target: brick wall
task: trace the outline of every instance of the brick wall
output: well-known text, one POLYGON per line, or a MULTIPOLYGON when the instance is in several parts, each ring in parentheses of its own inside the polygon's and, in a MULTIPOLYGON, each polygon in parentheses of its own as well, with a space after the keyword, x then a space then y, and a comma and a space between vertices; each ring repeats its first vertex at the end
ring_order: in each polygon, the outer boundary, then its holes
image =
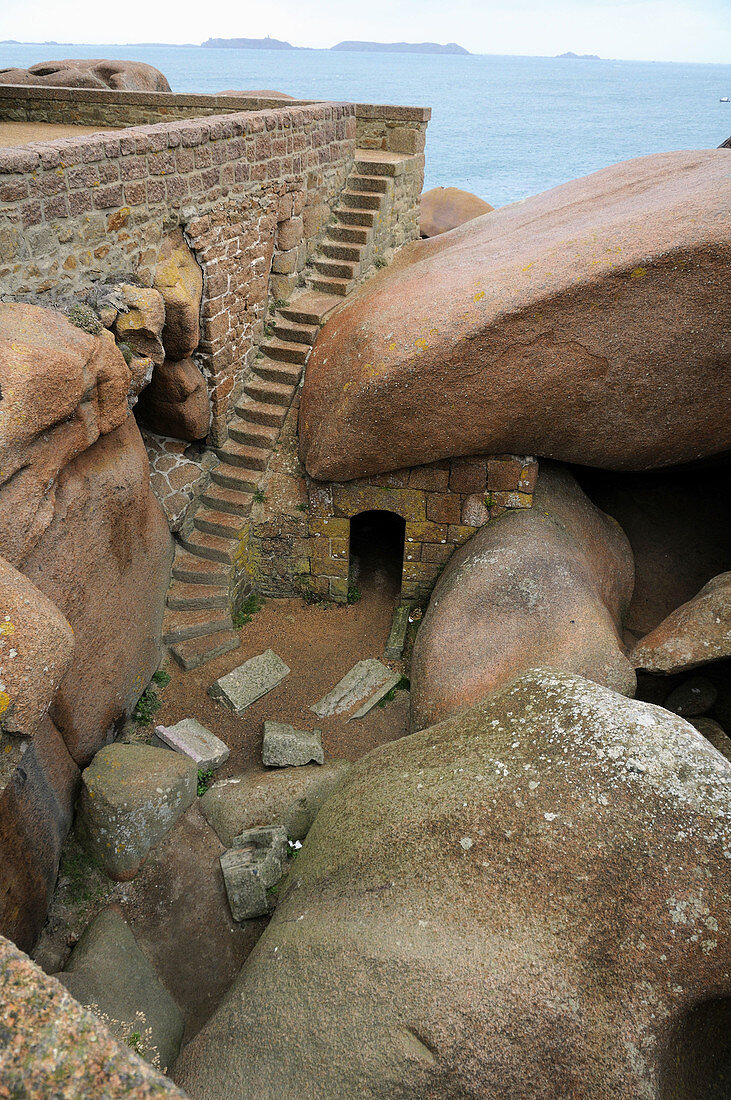
POLYGON ((350 519, 371 509, 393 512, 406 520, 401 599, 408 604, 425 605, 439 574, 455 549, 484 525, 510 509, 530 507, 539 467, 534 458, 510 455, 472 457, 448 460, 369 478, 337 483, 315 482, 305 476, 297 455, 297 403, 288 414, 277 452, 262 483, 264 500, 254 505, 242 542, 240 575, 234 587, 253 587, 265 596, 291 596, 307 591, 336 602, 346 602, 350 579, 350 519))

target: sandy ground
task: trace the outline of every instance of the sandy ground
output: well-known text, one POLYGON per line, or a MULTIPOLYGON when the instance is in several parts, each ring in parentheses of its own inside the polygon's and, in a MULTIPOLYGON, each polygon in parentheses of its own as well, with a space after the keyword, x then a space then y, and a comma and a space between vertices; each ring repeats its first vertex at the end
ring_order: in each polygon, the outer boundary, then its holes
POLYGON ((114 127, 85 126, 81 125, 48 123, 40 122, 18 122, 0 121, 0 148, 4 148, 26 144, 32 142, 51 140, 119 129, 114 127))
MULTIPOLYGON (((242 647, 190 673, 169 662, 170 682, 161 692, 163 703, 154 723, 171 724, 186 716, 194 716, 230 746, 231 758, 216 774, 217 779, 245 771, 260 770, 263 719, 285 720, 304 728, 321 727, 326 758, 357 759, 376 746, 406 734, 408 722, 408 691, 398 691, 394 699, 354 722, 337 719, 320 720, 309 710, 360 658, 382 657, 398 589, 394 578, 376 562, 363 562, 359 583, 363 595, 359 602, 346 607, 307 605, 301 599, 269 600, 240 632, 242 647), (292 670, 280 686, 254 705, 240 719, 207 695, 211 682, 267 648, 273 648, 292 670)), ((68 843, 49 919, 33 957, 48 973, 62 969, 71 948, 93 915, 107 904, 117 904, 158 975, 181 1008, 186 1024, 185 1041, 193 1037, 214 1011, 268 922, 264 919, 237 924, 231 919, 219 865, 222 846, 195 803, 151 854, 136 879, 128 884, 114 884, 88 862, 72 837, 68 843)), ((401 662, 387 662, 396 669, 402 669, 401 662)), ((143 738, 150 729, 136 733, 143 738)))

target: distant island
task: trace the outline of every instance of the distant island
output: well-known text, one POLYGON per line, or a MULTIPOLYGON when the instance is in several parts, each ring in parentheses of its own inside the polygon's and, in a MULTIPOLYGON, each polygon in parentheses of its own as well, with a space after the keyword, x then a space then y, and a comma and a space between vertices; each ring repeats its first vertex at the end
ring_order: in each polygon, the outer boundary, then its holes
POLYGON ((230 39, 216 38, 210 38, 201 44, 204 48, 229 48, 271 50, 293 50, 298 48, 287 42, 268 37, 264 38, 234 38, 230 39))
POLYGON ((600 55, 590 54, 579 54, 569 51, 555 56, 559 59, 574 59, 597 60, 601 60, 600 55))
POLYGON ((469 51, 455 43, 449 43, 445 45, 427 42, 423 43, 384 43, 365 41, 343 41, 332 47, 333 51, 384 52, 417 53, 432 54, 452 54, 469 55, 469 51))

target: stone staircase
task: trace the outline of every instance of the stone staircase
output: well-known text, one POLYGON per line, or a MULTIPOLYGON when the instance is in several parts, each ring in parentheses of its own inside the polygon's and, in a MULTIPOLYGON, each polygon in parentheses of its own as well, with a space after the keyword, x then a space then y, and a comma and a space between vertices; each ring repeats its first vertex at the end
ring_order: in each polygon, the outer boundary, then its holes
POLYGON ((239 637, 232 628, 228 584, 235 553, 258 486, 266 469, 323 321, 353 289, 369 262, 375 225, 388 185, 388 176, 396 174, 396 157, 360 150, 318 254, 305 271, 306 287, 274 313, 271 335, 262 344, 228 430, 228 440, 215 451, 221 463, 211 472, 211 481, 201 498, 190 533, 178 536, 162 636, 176 661, 185 669, 193 669, 240 645, 239 637))

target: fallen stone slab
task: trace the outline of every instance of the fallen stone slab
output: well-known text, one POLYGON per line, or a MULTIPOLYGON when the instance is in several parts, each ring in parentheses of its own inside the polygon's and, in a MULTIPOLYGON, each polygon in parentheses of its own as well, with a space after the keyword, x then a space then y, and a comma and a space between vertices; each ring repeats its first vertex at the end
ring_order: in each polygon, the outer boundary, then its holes
POLYGON ((317 703, 310 708, 320 717, 328 717, 346 713, 357 708, 350 716, 351 720, 362 717, 386 695, 401 679, 400 673, 393 671, 376 658, 370 658, 358 662, 339 682, 334 688, 317 703))
POLYGON ((200 807, 206 819, 226 847, 233 847, 233 838, 247 828, 268 823, 281 825, 291 840, 303 840, 320 809, 336 786, 352 769, 351 763, 345 760, 327 761, 327 763, 268 773, 254 772, 222 780, 210 787, 200 800, 200 807))
POLYGON ((271 721, 264 721, 262 759, 265 766, 283 767, 290 766, 302 766, 313 762, 319 765, 325 763, 321 740, 321 731, 317 729, 310 731, 295 729, 292 725, 271 721))
POLYGON ((131 1035, 139 1034, 140 1040, 134 1047, 147 1062, 166 1073, 171 1068, 179 1052, 184 1030, 183 1017, 176 1003, 160 982, 155 971, 139 947, 130 928, 114 908, 105 909, 88 925, 71 954, 63 973, 55 975, 77 1001, 100 1017, 110 1031, 122 1044, 129 1044, 131 1035))
POLYGON ((243 664, 213 683, 209 688, 208 694, 239 715, 243 713, 250 705, 278 686, 291 670, 278 655, 270 649, 263 653, 251 658, 243 664))
POLYGON ((404 650, 409 623, 410 610, 408 606, 403 605, 396 608, 393 615, 391 628, 384 654, 387 659, 397 660, 401 658, 404 650))
POLYGON ((82 774, 82 786, 77 811, 76 830, 79 841, 110 877, 118 881, 128 881, 135 876, 148 853, 168 832, 182 813, 191 805, 197 794, 197 765, 185 755, 145 745, 129 744, 113 744, 100 750, 82 774))
POLYGON ((196 763, 201 770, 215 770, 227 760, 230 754, 229 747, 194 718, 186 718, 170 727, 156 726, 155 731, 160 741, 170 748, 189 757, 196 763))
POLYGON ((230 908, 234 920, 240 921, 267 915, 273 908, 273 896, 269 891, 283 878, 288 847, 286 831, 277 827, 267 827, 248 831, 234 839, 235 847, 223 853, 219 858, 230 908))

